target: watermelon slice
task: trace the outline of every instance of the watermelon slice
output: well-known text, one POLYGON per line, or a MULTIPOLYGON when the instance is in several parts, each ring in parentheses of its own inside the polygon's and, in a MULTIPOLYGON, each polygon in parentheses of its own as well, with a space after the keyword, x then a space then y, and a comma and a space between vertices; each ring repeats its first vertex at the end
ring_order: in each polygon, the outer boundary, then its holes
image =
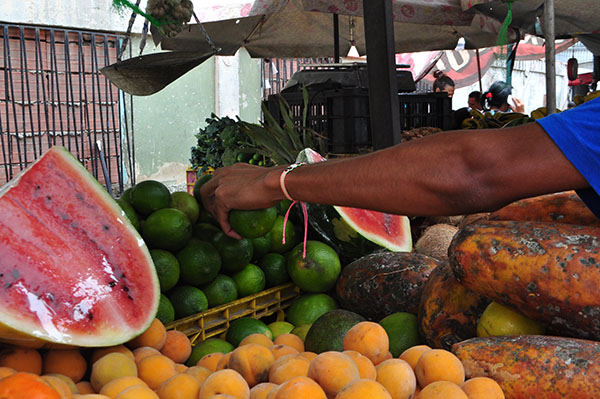
POLYGON ((153 320, 157 311, 160 291, 157 276, 147 247, 122 210, 107 192, 67 149, 55 146, 11 181, 0 189, 0 323, 0 341, 30 347, 57 346, 74 346, 93 347, 119 345, 144 332, 153 320))
MULTIPOLYGON (((320 237, 324 241, 334 248, 342 259, 347 263, 359 258, 378 249, 384 248, 396 252, 412 252, 412 239, 410 222, 407 216, 390 214, 364 209, 336 206, 327 206, 315 204, 309 204, 309 221, 312 228, 320 237)), ((298 154, 297 162, 316 163, 326 161, 326 159, 312 149, 305 149, 298 154)))

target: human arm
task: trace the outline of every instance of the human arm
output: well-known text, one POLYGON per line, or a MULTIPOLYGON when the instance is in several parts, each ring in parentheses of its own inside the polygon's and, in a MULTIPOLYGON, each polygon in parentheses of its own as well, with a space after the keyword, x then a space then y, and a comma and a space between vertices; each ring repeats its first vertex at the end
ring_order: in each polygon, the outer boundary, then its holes
MULTIPOLYGON (((588 187, 587 183, 537 123, 510 128, 467 131, 457 131, 440 133, 361 156, 345 158, 299 167, 285 177, 285 185, 292 198, 302 201, 364 208, 410 216, 454 215, 494 210, 517 199, 570 189, 588 187)), ((285 166, 262 168, 242 164, 216 170, 213 178, 202 187, 203 204, 216 217, 226 233, 233 234, 227 220, 228 210, 263 208, 274 205, 284 197, 279 184, 279 177, 285 166)))

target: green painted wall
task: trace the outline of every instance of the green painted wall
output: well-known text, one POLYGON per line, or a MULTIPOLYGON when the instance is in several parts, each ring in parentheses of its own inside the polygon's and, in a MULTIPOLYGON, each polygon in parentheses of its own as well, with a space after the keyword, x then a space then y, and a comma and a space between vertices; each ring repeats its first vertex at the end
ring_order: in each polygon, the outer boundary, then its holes
MULTIPOLYGON (((133 96, 133 102, 136 168, 136 181, 151 179, 162 181, 173 189, 180 190, 185 189, 185 172, 189 164, 190 148, 196 144, 195 134, 200 127, 206 126, 205 119, 215 112, 215 59, 211 58, 189 72, 162 90, 150 96, 133 96)), ((260 118, 261 84, 260 79, 260 60, 250 58, 244 51, 240 56, 240 117, 244 120, 255 122, 260 118)), ((145 55, 156 51, 150 42, 144 51, 145 55)), ((133 39, 134 53, 139 46, 139 39, 133 39)))

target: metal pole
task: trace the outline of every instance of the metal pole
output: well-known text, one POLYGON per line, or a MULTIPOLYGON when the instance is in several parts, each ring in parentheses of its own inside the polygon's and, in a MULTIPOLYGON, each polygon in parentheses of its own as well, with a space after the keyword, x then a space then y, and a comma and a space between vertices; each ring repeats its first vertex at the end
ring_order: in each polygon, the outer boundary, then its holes
POLYGON ((369 86, 369 101, 371 136, 374 150, 382 149, 393 145, 401 141, 401 131, 399 103, 396 76, 395 49, 392 10, 392 2, 388 0, 363 0, 363 7, 369 86))
POLYGON ((554 0, 546 0, 544 7, 544 25, 545 47, 546 69, 546 103, 547 113, 551 114, 556 112, 556 81, 555 58, 555 17, 554 0))
POLYGON ((333 14, 334 45, 334 55, 335 63, 340 63, 340 55, 339 34, 339 15, 337 14, 333 14))

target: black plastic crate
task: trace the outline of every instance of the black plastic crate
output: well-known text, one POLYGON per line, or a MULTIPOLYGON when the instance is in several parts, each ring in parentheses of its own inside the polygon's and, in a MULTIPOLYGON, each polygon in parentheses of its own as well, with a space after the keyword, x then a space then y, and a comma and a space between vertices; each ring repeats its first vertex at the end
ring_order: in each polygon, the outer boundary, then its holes
MULTIPOLYGON (((308 91, 308 100, 307 126, 327 138, 326 151, 330 153, 348 154, 365 152, 371 150, 372 142, 370 129, 368 89, 360 88, 339 88, 308 91)), ((402 130, 407 130, 419 127, 437 127, 448 131, 452 126, 452 120, 451 99, 444 93, 430 93, 426 94, 399 94, 399 108, 402 130)), ((294 122, 300 125, 302 116, 304 101, 301 92, 285 92, 280 94, 290 106, 294 122)), ((283 122, 280 113, 278 95, 270 95, 267 101, 267 107, 276 120, 283 122)))

